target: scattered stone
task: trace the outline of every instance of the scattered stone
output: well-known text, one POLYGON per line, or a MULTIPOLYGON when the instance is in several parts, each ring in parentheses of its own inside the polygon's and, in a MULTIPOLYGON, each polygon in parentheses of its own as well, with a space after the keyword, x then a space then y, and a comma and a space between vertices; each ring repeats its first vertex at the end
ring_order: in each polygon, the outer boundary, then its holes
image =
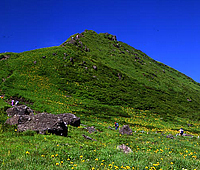
POLYGON ((89 127, 85 128, 87 129, 89 133, 97 132, 97 131, 94 126, 89 127))
POLYGON ((74 63, 74 61, 72 57, 70 57, 70 61, 73 65, 74 63))
POLYGON ((132 131, 128 125, 125 125, 119 129, 119 133, 123 135, 125 134, 130 135, 132 135, 132 131))
POLYGON ((129 147, 124 144, 120 145, 118 145, 117 148, 118 149, 122 151, 127 154, 127 153, 131 153, 132 151, 129 147))
POLYGON ((79 34, 75 36, 75 40, 76 40, 80 38, 79 34))
POLYGON ((83 46, 83 44, 80 40, 79 42, 81 49, 83 46))
POLYGON ((85 51, 88 52, 90 51, 89 47, 88 49, 86 45, 85 47, 85 51))
POLYGON ((108 129, 115 130, 115 128, 113 128, 110 126, 109 125, 108 129))
POLYGON ((121 80, 121 76, 119 72, 118 75, 119 80, 121 80))
POLYGON ((79 125, 86 127, 87 127, 87 125, 81 124, 79 125))
POLYGON ((118 44, 113 44, 114 47, 119 48, 120 48, 121 45, 117 43, 118 44))
POLYGON ((173 135, 171 134, 170 134, 165 137, 168 138, 174 139, 173 135))
POLYGON ((71 40, 65 43, 70 44, 76 45, 78 43, 73 39, 75 38, 71 37, 71 40))
POLYGON ((110 40, 116 41, 117 39, 118 38, 114 35, 108 34, 110 33, 105 33, 105 34, 108 38, 110 40))
POLYGON ((90 137, 83 134, 82 136, 86 139, 95 141, 97 140, 93 139, 90 137))
POLYGON ((136 61, 138 59, 139 60, 141 59, 137 56, 135 56, 136 61))
POLYGON ((94 65, 93 68, 95 70, 97 70, 97 66, 94 65))
POLYGON ((183 133, 182 137, 183 136, 188 136, 192 137, 194 136, 189 134, 183 133))
POLYGON ((81 36, 82 38, 83 36, 82 32, 81 34, 77 34, 74 39, 77 40, 79 40, 81 36))

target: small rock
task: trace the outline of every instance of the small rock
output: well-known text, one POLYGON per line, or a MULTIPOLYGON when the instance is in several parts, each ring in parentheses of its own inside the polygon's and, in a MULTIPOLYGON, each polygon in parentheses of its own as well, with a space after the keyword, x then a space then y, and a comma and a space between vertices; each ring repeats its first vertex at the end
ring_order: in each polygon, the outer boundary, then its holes
POLYGON ((129 147, 124 144, 117 146, 117 150, 118 149, 122 151, 127 154, 127 153, 131 153, 132 151, 129 147))
POLYGON ((119 133, 123 135, 125 134, 130 135, 132 135, 132 131, 128 125, 125 125, 119 129, 119 133))

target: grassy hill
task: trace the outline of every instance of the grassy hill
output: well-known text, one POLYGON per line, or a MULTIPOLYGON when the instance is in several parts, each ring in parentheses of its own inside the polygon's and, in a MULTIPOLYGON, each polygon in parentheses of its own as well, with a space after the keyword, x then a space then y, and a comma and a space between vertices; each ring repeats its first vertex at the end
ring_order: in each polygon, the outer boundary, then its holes
POLYGON ((184 168, 195 169, 200 168, 198 164, 199 159, 198 155, 200 148, 198 142, 200 112, 199 108, 200 98, 200 85, 189 77, 166 65, 156 61, 140 51, 122 42, 116 40, 116 36, 106 33, 97 33, 91 30, 87 30, 82 33, 73 35, 65 42, 59 46, 45 48, 19 53, 0 53, 0 95, 4 97, 0 100, 1 124, 0 129, 1 133, 1 152, 0 161, 1 169, 45 169, 54 169, 58 168, 71 169, 112 169, 123 168, 149 169, 153 168, 160 169, 179 169, 184 168), (19 100, 20 104, 26 104, 36 112, 46 112, 54 114, 67 113, 72 113, 80 117, 83 124, 96 127, 99 132, 89 135, 97 140, 96 142, 83 140, 82 134, 88 135, 83 126, 77 129, 69 126, 69 137, 65 138, 52 135, 44 136, 29 132, 21 134, 15 132, 15 127, 7 127, 4 123, 7 118, 4 110, 10 106, 11 99, 19 100), (120 126, 127 124, 136 132, 131 136, 121 136, 118 132, 107 129, 108 126, 112 126, 115 121, 119 122, 120 126), (189 137, 172 139, 165 138, 168 133, 175 135, 182 126, 187 133, 192 134, 194 138, 189 137), (133 150, 132 154, 126 155, 117 150, 116 146, 122 143, 126 144, 133 150), (186 125, 193 124, 193 126, 186 125))

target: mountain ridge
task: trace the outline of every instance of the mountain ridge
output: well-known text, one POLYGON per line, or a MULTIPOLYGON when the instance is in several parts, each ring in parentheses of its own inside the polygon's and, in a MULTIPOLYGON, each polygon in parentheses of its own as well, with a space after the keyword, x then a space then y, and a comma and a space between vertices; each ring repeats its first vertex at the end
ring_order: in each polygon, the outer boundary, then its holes
MULTIPOLYGON (((45 104, 44 111, 55 112, 56 109, 49 109, 55 106, 47 106, 47 96, 50 95, 54 96, 54 93, 61 95, 73 96, 75 100, 85 101, 86 108, 86 112, 89 112, 86 107, 90 107, 91 103, 108 106, 130 106, 137 109, 150 110, 155 113, 191 117, 199 119, 198 113, 199 111, 198 104, 200 101, 200 84, 189 77, 168 66, 153 59, 141 51, 122 42, 117 40, 116 36, 106 33, 97 33, 91 30, 85 30, 84 32, 75 34, 71 36, 63 43, 59 46, 45 48, 18 53, 1 53, 1 65, 3 64, 1 71, 1 81, 0 86, 2 95, 5 95, 5 99, 8 100, 12 97, 16 96, 24 98, 33 102, 36 110, 40 110, 42 106, 39 101, 45 104), (47 94, 43 99, 36 95, 33 95, 33 91, 38 91, 39 94, 47 94), (39 81, 44 86, 37 85, 39 81), (36 86, 30 86, 31 82, 36 86)), ((56 99, 56 102, 66 103, 66 99, 56 99)), ((85 107, 80 105, 79 107, 85 110, 85 107)), ((92 106, 94 114, 96 109, 92 106)), ((63 108, 67 111, 69 109, 63 108)))

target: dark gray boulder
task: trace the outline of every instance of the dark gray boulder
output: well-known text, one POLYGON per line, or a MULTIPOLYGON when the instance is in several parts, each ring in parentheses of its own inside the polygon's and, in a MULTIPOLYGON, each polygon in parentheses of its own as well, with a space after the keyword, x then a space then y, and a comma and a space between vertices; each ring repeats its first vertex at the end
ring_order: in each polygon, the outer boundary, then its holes
POLYGON ((62 120, 64 119, 59 118, 59 116, 51 114, 45 113, 39 113, 39 114, 27 117, 23 117, 22 115, 22 119, 21 121, 18 125, 18 131, 21 132, 29 130, 35 131, 40 134, 43 134, 50 133, 63 136, 67 136, 68 131, 67 124, 62 120))
POLYGON ((33 110, 28 107, 29 106, 23 105, 18 105, 20 106, 15 106, 11 108, 8 108, 6 111, 8 116, 21 115, 33 115, 33 110))
POLYGON ((66 136, 68 131, 67 125, 71 125, 76 127, 80 126, 80 118, 77 117, 73 114, 69 113, 59 114, 57 115, 45 113, 39 113, 35 115, 33 114, 33 110, 32 110, 28 107, 24 105, 19 105, 21 106, 15 106, 12 108, 7 109, 6 113, 7 111, 8 116, 13 116, 4 123, 11 125, 18 125, 18 131, 21 132, 29 130, 35 131, 41 134, 52 133, 57 135, 66 136))
POLYGON ((63 120, 66 124, 71 125, 76 127, 80 126, 80 118, 75 116, 74 114, 69 113, 66 113, 57 115, 60 119, 64 119, 63 120))
POLYGON ((14 115, 14 116, 6 120, 5 124, 13 125, 17 125, 20 117, 19 115, 14 115))
POLYGON ((130 135, 132 135, 132 131, 128 125, 125 125, 119 129, 119 133, 123 135, 125 134, 130 135))

